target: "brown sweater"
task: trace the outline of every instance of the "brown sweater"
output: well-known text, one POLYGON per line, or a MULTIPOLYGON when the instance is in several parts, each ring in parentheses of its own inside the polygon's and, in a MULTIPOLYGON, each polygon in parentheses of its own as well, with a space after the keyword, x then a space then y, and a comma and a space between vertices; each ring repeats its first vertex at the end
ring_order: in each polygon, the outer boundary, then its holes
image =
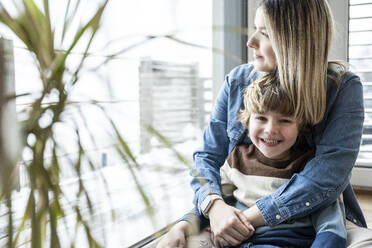
POLYGON ((245 175, 252 175, 272 177, 283 178, 289 179, 294 173, 298 173, 303 170, 306 164, 314 155, 313 150, 297 150, 291 153, 290 158, 283 160, 276 160, 270 159, 266 157, 252 144, 243 144, 235 147, 227 159, 228 163, 231 168, 235 168, 245 175))
POLYGON ((243 144, 235 147, 228 157, 227 162, 221 167, 221 178, 222 190, 225 195, 233 194, 236 199, 248 206, 253 205, 258 199, 274 192, 289 179, 291 178, 294 173, 298 173, 304 168, 306 164, 314 155, 314 150, 297 149, 297 150, 292 151, 289 158, 284 160, 275 160, 267 158, 252 144, 243 144))

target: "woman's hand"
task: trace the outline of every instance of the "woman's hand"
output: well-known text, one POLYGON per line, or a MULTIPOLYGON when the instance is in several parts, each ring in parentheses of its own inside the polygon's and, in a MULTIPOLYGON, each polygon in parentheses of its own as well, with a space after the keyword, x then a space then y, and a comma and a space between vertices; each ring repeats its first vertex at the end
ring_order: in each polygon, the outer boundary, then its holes
POLYGON ((188 236, 191 229, 192 228, 190 223, 186 221, 180 221, 171 228, 168 233, 165 234, 161 239, 157 245, 156 248, 162 248, 177 247, 181 248, 186 247, 186 237, 188 236))
POLYGON ((243 212, 233 207, 228 205, 222 200, 216 200, 213 204, 209 212, 210 225, 211 227, 212 240, 215 246, 218 248, 226 246, 234 246, 238 245, 251 236, 254 232, 254 228, 250 223, 248 219, 243 212))

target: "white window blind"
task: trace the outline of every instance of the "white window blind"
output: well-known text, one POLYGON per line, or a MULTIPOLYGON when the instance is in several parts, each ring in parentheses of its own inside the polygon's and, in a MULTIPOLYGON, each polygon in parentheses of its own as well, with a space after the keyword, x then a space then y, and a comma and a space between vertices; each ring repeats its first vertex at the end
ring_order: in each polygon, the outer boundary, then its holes
POLYGON ((364 91, 365 117, 362 144, 360 154, 358 158, 358 166, 372 167, 372 0, 350 0, 349 25, 349 61, 352 69, 356 74, 360 76, 363 83, 364 91))
POLYGON ((173 144, 186 142, 186 137, 180 134, 190 125, 196 128, 204 129, 210 110, 205 107, 212 104, 211 95, 212 90, 211 83, 211 78, 204 78, 200 77, 197 63, 176 63, 154 60, 145 57, 141 62, 139 75, 140 124, 141 128, 140 135, 141 151, 145 153, 150 151, 153 145, 149 141, 152 135, 146 130, 147 126, 152 126, 164 136, 173 144))
POLYGON ((350 65, 352 71, 359 75, 363 84, 364 95, 365 115, 364 127, 360 152, 353 173, 352 182, 355 186, 364 187, 372 187, 372 182, 370 178, 372 175, 372 0, 349 0, 349 35, 348 58, 350 65))

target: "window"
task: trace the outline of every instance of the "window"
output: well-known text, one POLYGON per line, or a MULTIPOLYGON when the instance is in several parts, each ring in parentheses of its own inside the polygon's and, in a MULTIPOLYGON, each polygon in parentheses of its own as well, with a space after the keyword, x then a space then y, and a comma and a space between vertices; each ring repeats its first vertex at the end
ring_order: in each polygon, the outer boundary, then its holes
POLYGON ((372 187, 372 182, 370 179, 372 175, 372 0, 350 0, 349 5, 349 44, 348 59, 352 71, 359 75, 363 84, 365 112, 365 120, 361 146, 360 151, 353 174, 352 183, 358 187, 372 187))
MULTIPOLYGON (((106 7, 100 31, 93 42, 93 46, 87 59, 87 64, 74 91, 69 100, 80 107, 81 113, 76 109, 65 116, 68 120, 84 113, 87 125, 94 135, 95 144, 92 143, 84 123, 77 123, 81 132, 84 137, 82 141, 93 161, 102 166, 92 173, 87 173, 84 177, 90 180, 89 189, 96 199, 94 207, 97 211, 97 220, 103 220, 103 223, 95 225, 94 234, 106 230, 107 247, 127 247, 176 220, 192 207, 192 191, 189 185, 190 180, 187 167, 179 161, 169 149, 155 149, 149 153, 141 153, 140 130, 140 77, 139 66, 145 57, 162 64, 177 65, 181 63, 194 66, 199 79, 195 83, 211 83, 212 71, 212 1, 182 0, 163 0, 157 1, 139 0, 133 1, 111 0, 106 7), (135 182, 126 166, 114 153, 113 140, 107 130, 109 126, 97 109, 87 104, 93 99, 104 106, 110 116, 115 121, 142 168, 135 171, 148 196, 155 215, 149 218, 135 182), (104 196, 104 184, 99 178, 99 174, 103 174, 109 187, 111 196, 111 205, 106 201, 100 201, 99 197, 104 196), (111 217, 110 206, 116 210, 116 226, 110 226, 111 217), (118 54, 106 64, 101 63, 111 54, 118 54)), ((40 81, 33 58, 21 42, 15 39, 5 27, 0 25, 0 35, 14 41, 15 84, 17 94, 31 93, 27 96, 17 99, 16 106, 20 117, 23 109, 32 107, 31 103, 40 92, 40 81)), ((178 133, 177 137, 187 141, 174 147, 191 161, 193 150, 197 148, 202 137, 200 125, 193 123, 173 131, 178 133)), ((71 145, 71 130, 60 128, 56 139, 63 144, 64 152, 60 152, 58 156, 69 158, 77 155, 77 148, 71 145)), ((63 7, 70 1, 49 1, 52 14, 64 18, 63 7)), ((76 176, 67 165, 62 171, 64 178, 62 183, 68 187, 76 182, 76 176)), ((83 8, 76 9, 84 18, 84 12, 92 9, 95 1, 81 0, 83 8)), ((167 82, 172 83, 171 91, 164 90, 167 98, 172 91, 176 91, 177 81, 171 78, 167 82)), ((27 178, 23 177, 21 168, 21 187, 27 188, 27 178)), ((82 56, 82 51, 77 50, 70 62, 74 64, 74 56, 82 56)), ((211 100, 211 91, 202 97, 211 100)), ((170 68, 166 68, 164 75, 168 77, 170 68)), ((58 20, 53 18, 54 24, 58 25, 58 20)), ((194 91, 197 87, 192 86, 189 91, 194 91)), ((206 106, 204 110, 208 112, 211 107, 206 106)), ((161 103, 166 105, 183 103, 161 103)), ((189 105, 197 104, 191 101, 189 105)), ((153 137, 146 142, 152 142, 153 137)), ((168 127, 173 126, 167 122, 168 127)), ((161 77, 157 83, 161 83, 161 77)))

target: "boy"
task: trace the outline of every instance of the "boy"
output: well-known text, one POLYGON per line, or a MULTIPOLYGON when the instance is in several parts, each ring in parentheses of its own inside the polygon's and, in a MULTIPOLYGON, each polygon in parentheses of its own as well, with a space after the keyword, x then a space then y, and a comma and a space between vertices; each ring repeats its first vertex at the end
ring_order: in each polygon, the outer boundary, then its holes
MULTIPOLYGON (((299 173, 314 155, 314 151, 303 145, 303 135, 307 128, 305 122, 293 119, 294 110, 292 105, 275 79, 268 77, 264 80, 260 80, 250 85, 245 92, 244 99, 245 109, 240 112, 239 119, 247 128, 252 144, 242 144, 235 147, 230 154, 225 164, 221 168, 221 179, 222 191, 225 196, 232 195, 237 200, 234 206, 242 210, 255 204, 256 200, 274 192, 291 178, 295 173, 299 173)), ((254 235, 240 247, 256 244, 268 244, 280 246, 313 247, 346 247, 346 235, 343 205, 340 201, 326 209, 306 217, 273 227, 265 226, 256 228, 254 235)))
MULTIPOLYGON (((308 148, 303 141, 305 133, 307 129, 305 121, 293 119, 294 111, 293 106, 274 76, 268 75, 246 87, 244 98, 244 108, 239 114, 239 119, 248 129, 249 137, 253 144, 239 144, 232 150, 225 163, 221 168, 221 182, 223 195, 235 200, 230 204, 241 210, 245 210, 255 204, 258 199, 274 192, 289 180, 295 174, 301 171, 309 160, 314 156, 314 151, 308 148)), ((250 237, 238 247, 255 247, 255 245, 272 245, 269 247, 346 247, 346 234, 343 204, 340 200, 324 210, 320 210, 309 216, 283 223, 273 227, 267 226, 257 227, 250 237)), ((183 220, 188 221, 188 228, 175 228, 165 237, 160 246, 183 243, 195 219, 197 211, 184 216, 183 220)), ((207 216, 213 214, 215 204, 226 203, 217 200, 202 213, 206 216, 197 216, 201 229, 208 224, 207 216)), ((208 247, 200 243, 199 247, 208 247)), ((310 203, 304 203, 307 207, 310 203)))

